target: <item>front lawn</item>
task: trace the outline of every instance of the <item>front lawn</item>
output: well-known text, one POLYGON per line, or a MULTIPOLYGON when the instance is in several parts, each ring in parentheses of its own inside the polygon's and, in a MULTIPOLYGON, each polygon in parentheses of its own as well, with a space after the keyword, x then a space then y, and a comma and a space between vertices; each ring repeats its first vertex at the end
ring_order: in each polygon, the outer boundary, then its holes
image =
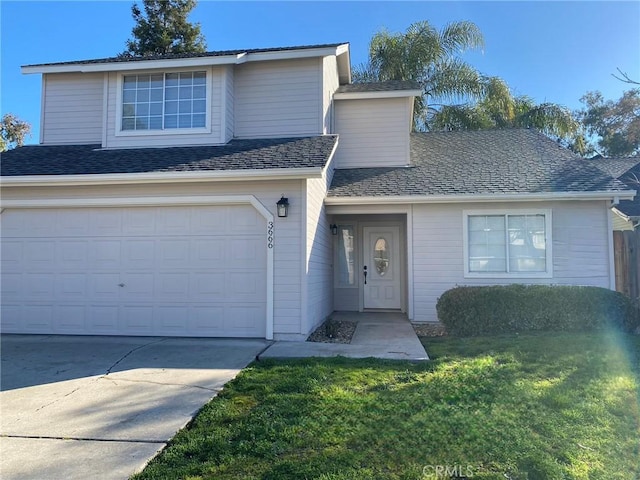
POLYGON ((377 360, 313 359, 290 361, 263 361, 250 365, 215 398, 136 479, 304 479, 333 480, 466 478, 483 479, 628 479, 640 477, 640 395, 640 337, 611 334, 552 334, 457 339, 449 337, 423 339, 433 361, 417 364, 377 360))

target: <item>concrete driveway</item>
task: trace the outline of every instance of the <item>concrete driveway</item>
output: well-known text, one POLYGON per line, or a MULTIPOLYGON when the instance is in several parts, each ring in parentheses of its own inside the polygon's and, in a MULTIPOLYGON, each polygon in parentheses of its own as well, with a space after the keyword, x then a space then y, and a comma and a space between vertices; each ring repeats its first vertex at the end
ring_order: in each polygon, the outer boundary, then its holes
POLYGON ((1 339, 0 452, 0 476, 3 480, 52 478, 79 479, 125 479, 145 465, 179 429, 186 425, 198 410, 269 344, 263 340, 151 338, 147 337, 108 337, 3 335, 1 339))

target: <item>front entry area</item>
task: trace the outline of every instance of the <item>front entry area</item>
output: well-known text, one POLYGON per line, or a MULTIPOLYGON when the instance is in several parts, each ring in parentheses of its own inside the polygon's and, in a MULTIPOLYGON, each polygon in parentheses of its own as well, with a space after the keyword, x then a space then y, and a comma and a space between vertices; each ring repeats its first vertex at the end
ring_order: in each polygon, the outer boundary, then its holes
POLYGON ((407 280, 406 215, 395 214, 391 215, 337 215, 333 216, 334 286, 334 310, 339 311, 391 311, 406 312, 407 300, 407 280))

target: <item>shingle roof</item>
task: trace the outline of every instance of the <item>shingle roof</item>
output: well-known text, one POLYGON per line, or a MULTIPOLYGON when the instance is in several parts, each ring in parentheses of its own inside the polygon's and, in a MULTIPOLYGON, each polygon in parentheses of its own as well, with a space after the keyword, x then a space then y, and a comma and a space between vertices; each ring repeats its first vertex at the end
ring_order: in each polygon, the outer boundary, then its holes
POLYGON ((29 146, 20 147, 2 154, 0 169, 2 176, 44 175, 63 175, 203 171, 324 167, 329 159, 337 140, 335 135, 295 138, 233 140, 224 146, 204 146, 126 149, 101 149, 99 145, 29 146))
POLYGON ((418 133, 411 134, 411 165, 407 167, 337 169, 328 195, 332 197, 386 196, 493 194, 509 194, 565 192, 620 191, 629 189, 587 161, 576 156, 547 137, 533 130, 521 129, 506 130, 418 133))
MULTIPOLYGON (((591 160, 594 164, 604 171, 610 172, 610 174, 624 183, 630 189, 640 192, 640 156, 634 157, 603 158, 591 160)), ((640 217, 640 195, 637 195, 633 200, 622 200, 615 208, 628 217, 640 217)))
POLYGON ((590 159, 596 167, 600 169, 614 178, 619 178, 629 170, 640 163, 640 155, 635 157, 618 157, 590 159))
POLYGON ((282 47, 267 48, 214 51, 199 53, 188 53, 160 55, 153 55, 137 57, 124 55, 122 56, 84 60, 48 63, 27 65, 25 67, 55 66, 60 65, 94 64, 109 63, 116 63, 131 62, 153 60, 164 60, 188 58, 213 57, 220 56, 238 55, 243 53, 248 54, 297 50, 338 47, 349 42, 312 45, 282 47))
POLYGON ((403 90, 421 90, 421 87, 419 83, 414 81, 400 81, 390 80, 392 81, 379 82, 357 83, 342 85, 337 89, 336 93, 352 93, 375 92, 402 91, 403 90))

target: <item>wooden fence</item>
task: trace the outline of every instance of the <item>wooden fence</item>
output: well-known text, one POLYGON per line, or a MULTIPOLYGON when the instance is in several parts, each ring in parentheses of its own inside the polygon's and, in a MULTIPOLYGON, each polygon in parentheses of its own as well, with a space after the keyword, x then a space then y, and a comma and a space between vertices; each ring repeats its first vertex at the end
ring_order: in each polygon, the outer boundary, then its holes
POLYGON ((634 299, 640 297, 640 267, 639 263, 640 259, 639 251, 640 245, 640 231, 614 231, 614 250, 616 290, 625 294, 634 299))

